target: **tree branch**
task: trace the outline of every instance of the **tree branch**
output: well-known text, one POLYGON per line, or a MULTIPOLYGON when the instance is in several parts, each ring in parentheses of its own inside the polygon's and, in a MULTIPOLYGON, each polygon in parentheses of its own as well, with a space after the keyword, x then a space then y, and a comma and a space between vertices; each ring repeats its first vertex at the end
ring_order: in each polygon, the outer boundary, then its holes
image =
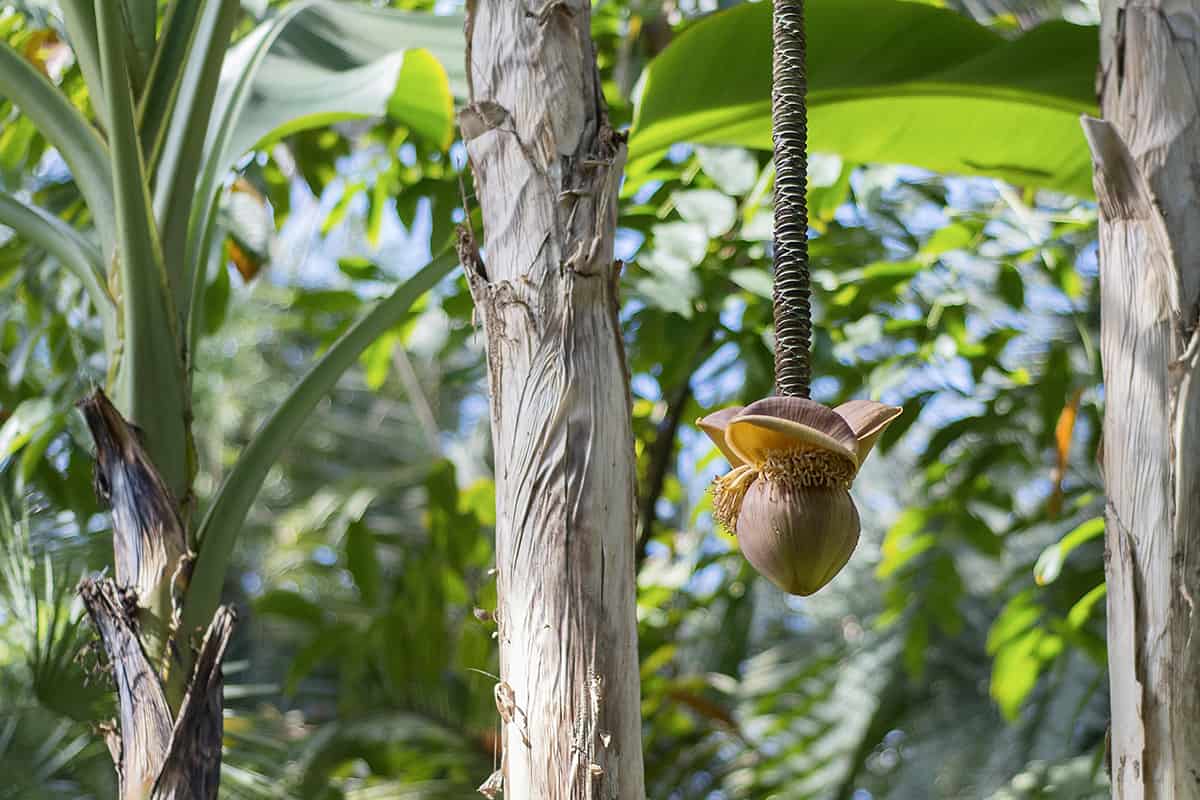
POLYGON ((651 447, 650 463, 647 468, 644 484, 646 489, 639 501, 638 526, 638 536, 636 554, 636 567, 640 570, 647 553, 647 548, 657 521, 657 502, 661 498, 676 448, 676 440, 684 409, 692 396, 690 384, 691 373, 676 389, 669 401, 666 412, 658 427, 655 439, 651 447))

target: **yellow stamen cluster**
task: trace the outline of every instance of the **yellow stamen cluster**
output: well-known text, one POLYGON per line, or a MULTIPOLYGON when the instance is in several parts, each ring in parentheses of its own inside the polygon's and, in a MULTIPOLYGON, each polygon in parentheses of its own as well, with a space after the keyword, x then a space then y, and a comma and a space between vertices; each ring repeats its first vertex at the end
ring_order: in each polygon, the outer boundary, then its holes
POLYGON ((770 481, 792 486, 809 488, 814 487, 849 488, 855 473, 855 466, 848 458, 822 449, 802 448, 791 448, 784 450, 770 450, 758 468, 764 477, 770 481))
POLYGON ((715 478, 713 484, 713 497, 714 517, 719 524, 732 534, 736 534, 736 525, 745 493, 758 475, 758 471, 750 465, 742 465, 735 468, 725 475, 715 478))
POLYGON ((751 484, 760 476, 769 481, 786 486, 809 488, 814 487, 849 488, 855 472, 854 464, 843 456, 821 449, 799 447, 767 451, 761 463, 756 466, 745 464, 735 468, 725 475, 715 478, 713 484, 713 514, 717 522, 728 531, 737 535, 737 522, 745 495, 751 484))

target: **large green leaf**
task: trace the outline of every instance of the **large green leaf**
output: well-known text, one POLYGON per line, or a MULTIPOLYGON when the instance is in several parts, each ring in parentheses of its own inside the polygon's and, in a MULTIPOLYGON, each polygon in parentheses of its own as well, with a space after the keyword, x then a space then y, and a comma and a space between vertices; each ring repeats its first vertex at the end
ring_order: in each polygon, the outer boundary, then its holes
POLYGON ((257 145, 297 131, 347 119, 388 116, 439 144, 448 145, 454 132, 453 98, 463 92, 462 17, 368 8, 325 0, 293 4, 246 36, 226 54, 212 115, 188 238, 187 268, 191 276, 190 310, 202 306, 203 280, 215 223, 213 198, 226 174, 243 155, 257 145))
POLYGON ((461 18, 363 8, 351 4, 318 2, 306 6, 281 24, 266 23, 228 52, 218 93, 216 122, 232 123, 218 158, 228 166, 262 140, 340 120, 389 115, 440 144, 448 145, 453 133, 453 88, 446 66, 461 63, 461 18), (231 102, 240 104, 234 119, 222 119, 231 102))
POLYGON ((161 243, 167 258, 168 275, 177 307, 186 313, 190 290, 190 280, 182 254, 186 252, 187 235, 206 136, 224 56, 240 13, 238 0, 192 0, 187 6, 174 5, 164 24, 165 37, 150 74, 150 85, 139 108, 139 130, 147 155, 147 174, 153 182, 153 213, 159 225, 161 243), (177 47, 185 51, 184 57, 172 53, 165 47, 177 47))
MULTIPOLYGON (((1081 113, 1096 113, 1094 77, 1098 54, 1097 29, 1053 21, 1010 41, 959 14, 930 6, 889 0, 812 0, 808 3, 809 147, 814 151, 839 153, 850 163, 906 163, 945 173, 985 175, 1085 196, 1091 193, 1091 165, 1078 120, 1081 113)), ((765 2, 741 5, 698 22, 649 65, 629 144, 634 172, 675 142, 728 144, 770 149, 771 5, 765 2)))

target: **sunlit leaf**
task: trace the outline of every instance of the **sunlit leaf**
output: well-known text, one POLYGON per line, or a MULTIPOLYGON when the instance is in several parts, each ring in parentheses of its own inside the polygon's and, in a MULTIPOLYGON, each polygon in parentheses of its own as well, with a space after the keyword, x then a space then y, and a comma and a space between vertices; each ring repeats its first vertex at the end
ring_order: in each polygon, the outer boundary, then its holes
POLYGON ((719 191, 707 189, 695 189, 677 192, 671 196, 681 217, 687 222, 698 224, 702 227, 709 238, 721 236, 733 226, 737 213, 737 207, 733 198, 719 191))
POLYGON ((1025 591, 1012 598, 994 621, 988 635, 986 645, 988 654, 994 654, 1036 624, 1042 615, 1042 611, 1035 603, 1031 591, 1025 591))
POLYGON ((46 425, 54 418, 55 408, 52 399, 44 397, 27 399, 19 404, 11 413, 0 428, 0 461, 10 456, 30 441, 42 426, 46 425))
POLYGON ((1037 652, 1046 633, 1036 628, 1027 631, 998 650, 995 656, 990 691, 1005 717, 1010 720, 1015 719, 1024 700, 1036 685, 1043 660, 1037 652))
POLYGON ((713 180, 721 191, 730 196, 744 195, 753 188, 757 180, 759 171, 757 161, 753 154, 744 148, 730 147, 696 147, 696 156, 704 173, 713 180))
MULTIPOLYGON (((1053 21, 1012 40, 951 11, 894 0, 813 0, 806 4, 808 55, 809 149, 838 154, 855 163, 883 162, 911 164, 950 174, 987 175, 1086 196, 1091 194, 1091 164, 1077 118, 1083 113, 1096 113, 1094 82, 1099 38, 1096 30, 1053 21)), ((771 4, 745 3, 699 21, 678 38, 650 65, 637 109, 630 145, 631 159, 653 157, 678 141, 770 149, 771 4), (737 52, 737 58, 718 58, 712 54, 737 52)))
POLYGON ((1102 583, 1091 590, 1072 606, 1068 613, 1067 618, 1068 625, 1074 629, 1080 629, 1090 618, 1095 608, 1106 596, 1106 584, 1102 583))
POLYGON ((1101 516, 1086 521, 1070 531, 1057 542, 1047 547, 1038 558, 1034 570, 1035 579, 1038 585, 1043 586, 1056 580, 1068 555, 1079 546, 1103 535, 1106 524, 1101 516))
POLYGON ((446 144, 453 132, 453 91, 446 69, 461 63, 461 45, 449 37, 461 38, 461 19, 321 2, 309 4, 291 18, 277 34, 266 24, 234 46, 227 55, 216 103, 216 119, 225 122, 224 111, 239 80, 252 79, 251 88, 218 157, 223 164, 230 164, 265 138, 279 138, 293 132, 346 119, 389 115, 439 144, 446 144), (264 37, 275 35, 279 37, 253 72, 247 72, 264 37), (446 60, 452 53, 458 60, 446 60))

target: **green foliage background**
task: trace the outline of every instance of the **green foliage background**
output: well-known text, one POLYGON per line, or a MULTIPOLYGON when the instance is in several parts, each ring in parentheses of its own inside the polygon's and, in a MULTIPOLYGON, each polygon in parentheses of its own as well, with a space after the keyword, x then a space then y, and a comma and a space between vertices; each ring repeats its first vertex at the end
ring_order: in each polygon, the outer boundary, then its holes
MULTIPOLYGON (((874 39, 842 30, 819 46, 874 70, 812 72, 814 99, 855 89, 853 103, 814 103, 810 203, 817 322, 815 396, 827 403, 864 395, 905 406, 856 486, 865 533, 850 567, 816 598, 785 598, 755 575, 710 519, 706 487, 724 465, 691 420, 770 393, 770 166, 761 68, 764 7, 745 3, 696 23, 718 3, 608 0, 594 4, 593 32, 614 123, 634 126, 618 243, 640 470, 639 619, 649 796, 656 799, 1106 797, 1101 751, 1107 717, 1099 476, 1094 462, 1103 394, 1098 367, 1095 228, 1082 135, 1066 123, 1088 107, 1095 30, 1069 27, 1095 11, 1082 3, 971 3, 972 10, 872 0, 874 39), (980 121, 1012 115, 1024 139, 980 121), (950 31, 966 43, 958 55, 936 46, 950 31), (916 30, 935 44, 919 50, 901 34, 916 30), (885 136, 889 123, 909 136, 898 144, 885 136)), ((463 278, 449 276, 365 352, 271 470, 237 545, 225 593, 242 611, 227 671, 226 754, 222 794, 232 798, 469 798, 495 765, 494 627, 475 610, 494 607, 490 533, 494 522, 484 364, 463 278)), ((438 91, 461 97, 461 69, 448 33, 394 78, 384 117, 310 119, 241 155, 269 125, 231 151, 239 179, 220 194, 225 259, 209 273, 194 391, 201 510, 256 429, 308 366, 380 296, 445 247, 471 183, 438 91)), ((0 797, 112 797, 110 758, 90 726, 109 712, 105 681, 70 590, 77 578, 110 560, 106 518, 92 495, 88 436, 70 405, 106 375, 100 324, 81 285, 47 250, 0 230, 0 454, 5 513, 0 519, 0 767, 19 778, 0 797)), ((89 219, 69 173, 25 115, 0 97, 0 188, 85 229, 89 219)), ((0 13, 0 35, 87 110, 86 89, 50 11, 32 1, 0 13)), ((239 38, 287 4, 248 2, 239 38)), ((813 0, 811 35, 833 6, 813 0)), ((368 24, 358 55, 374 53, 368 24)), ((392 3, 433 12, 433 2, 392 3)))

